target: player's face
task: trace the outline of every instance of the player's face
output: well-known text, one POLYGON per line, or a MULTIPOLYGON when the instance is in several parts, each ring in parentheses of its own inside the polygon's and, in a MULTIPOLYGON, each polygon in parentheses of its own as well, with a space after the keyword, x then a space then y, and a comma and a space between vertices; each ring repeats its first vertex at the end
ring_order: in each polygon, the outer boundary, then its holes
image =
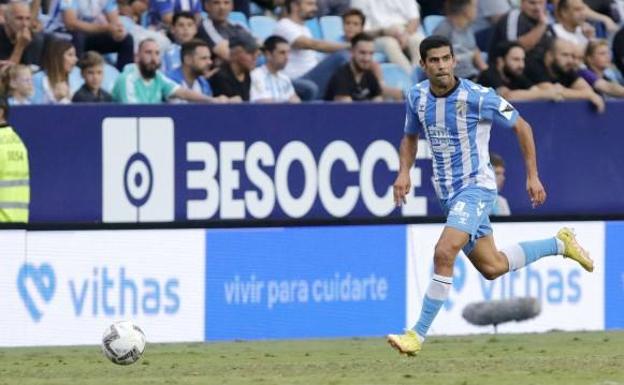
POLYGON ((270 62, 273 68, 279 71, 284 69, 288 63, 288 59, 290 50, 290 46, 285 43, 278 43, 273 51, 266 54, 268 62, 270 62))
POLYGON ((354 65, 358 71, 370 70, 373 59, 374 49, 374 43, 367 41, 360 41, 352 50, 352 58, 354 65))
POLYGON ((189 18, 180 17, 176 22, 173 28, 173 34, 177 43, 180 44, 186 43, 194 38, 197 32, 197 27, 194 20, 189 18))
POLYGON ((192 64, 192 69, 193 73, 197 76, 201 76, 208 71, 212 65, 211 53, 209 48, 201 46, 196 48, 193 55, 192 64))
POLYGON ((362 21, 360 17, 355 15, 346 17, 343 23, 343 28, 346 41, 350 41, 353 37, 359 33, 363 32, 363 25, 362 21))
POLYGON ((506 178, 505 173, 505 168, 502 166, 496 166, 494 170, 495 172, 497 188, 499 191, 503 188, 505 181, 506 178))
POLYGON ((546 0, 522 0, 521 5, 521 11, 531 18, 536 20, 539 19, 542 13, 545 12, 546 0))
POLYGON ((454 69, 456 65, 456 61, 454 56, 451 53, 450 47, 446 46, 444 47, 434 48, 427 51, 425 61, 421 60, 421 65, 430 81, 435 85, 441 87, 445 87, 453 83, 454 75, 454 69))
POLYGON ((525 54, 524 50, 519 47, 513 47, 504 58, 504 66, 507 71, 515 76, 519 76, 523 73, 525 66, 525 54))
POLYGON ((611 54, 608 46, 604 45, 599 45, 595 50, 592 55, 588 60, 591 66, 598 68, 596 69, 604 70, 610 67, 611 61, 611 54))
POLYGON ((210 19, 220 24, 226 22, 229 15, 233 9, 233 0, 207 0, 206 5, 206 10, 209 15, 210 19))

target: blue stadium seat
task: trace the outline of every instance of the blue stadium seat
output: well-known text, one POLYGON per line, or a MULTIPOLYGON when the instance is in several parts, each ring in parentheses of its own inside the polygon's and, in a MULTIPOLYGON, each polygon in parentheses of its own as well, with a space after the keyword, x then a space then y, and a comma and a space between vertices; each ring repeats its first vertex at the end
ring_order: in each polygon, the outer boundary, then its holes
POLYGON ((228 17, 229 21, 235 24, 239 24, 248 29, 249 29, 249 25, 248 20, 245 14, 241 12, 236 11, 232 11, 229 15, 228 17))
POLYGON ((381 66, 385 84, 391 87, 403 89, 403 90, 408 89, 411 85, 411 81, 409 76, 397 65, 393 63, 382 63, 381 66))
POLYGON ((424 18, 423 23, 423 28, 426 36, 430 36, 437 27, 445 18, 444 16, 440 15, 429 15, 424 18))
POLYGON ((384 52, 376 51, 373 55, 373 60, 379 63, 383 63, 388 62, 388 59, 384 52))
POLYGON ((615 67, 610 67, 604 71, 605 74, 608 78, 618 82, 619 84, 624 85, 624 77, 620 71, 615 67))
POLYGON ((102 86, 103 89, 110 93, 112 90, 119 74, 119 70, 115 67, 107 63, 104 66, 104 70, 102 86))
POLYGON ((267 38, 272 35, 274 29, 276 24, 276 20, 270 17, 261 15, 251 16, 249 19, 249 27, 253 35, 260 40, 263 41, 267 38))
POLYGON ((339 42, 343 42, 344 40, 343 19, 339 16, 330 15, 321 17, 319 22, 324 40, 339 42))
POLYGON ((305 24, 310 30, 314 39, 323 40, 323 36, 321 31, 321 27, 318 18, 313 18, 306 21, 305 24))

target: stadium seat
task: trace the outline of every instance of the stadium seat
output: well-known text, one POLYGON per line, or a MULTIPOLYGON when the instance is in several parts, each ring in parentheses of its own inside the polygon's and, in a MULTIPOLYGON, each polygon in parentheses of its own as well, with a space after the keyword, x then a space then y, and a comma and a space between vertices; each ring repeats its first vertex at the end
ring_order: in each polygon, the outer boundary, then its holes
POLYGON ((620 71, 615 67, 610 67, 605 70, 604 73, 608 78, 613 80, 619 83, 620 84, 624 85, 624 77, 620 71))
POLYGON ((437 27, 445 18, 444 16, 440 15, 429 15, 424 18, 423 23, 423 28, 426 36, 430 36, 437 27))
POLYGON ((267 38, 272 35, 274 29, 276 24, 276 20, 267 16, 259 15, 257 16, 251 16, 249 19, 249 27, 253 35, 260 40, 263 41, 267 38))
POLYGON ((411 81, 409 76, 397 65, 393 63, 382 63, 381 67, 385 84, 391 87, 398 88, 405 90, 411 86, 411 81))
POLYGON ((373 53, 373 60, 379 63, 383 63, 388 62, 388 58, 387 57, 383 52, 377 51, 373 53))
POLYGON ((324 40, 339 42, 344 42, 343 19, 339 16, 334 16, 330 15, 321 17, 319 22, 324 40))
POLYGON ((229 15, 228 17, 229 21, 235 24, 239 24, 248 29, 249 29, 249 24, 246 16, 244 13, 236 11, 232 11, 229 15))
POLYGON ((323 36, 321 31, 321 27, 318 18, 313 18, 306 21, 305 24, 310 30, 314 39, 323 40, 323 36))
POLYGON ((119 76, 119 72, 116 67, 115 67, 107 63, 104 66, 104 70, 102 86, 103 89, 108 92, 111 93, 118 76, 119 76))

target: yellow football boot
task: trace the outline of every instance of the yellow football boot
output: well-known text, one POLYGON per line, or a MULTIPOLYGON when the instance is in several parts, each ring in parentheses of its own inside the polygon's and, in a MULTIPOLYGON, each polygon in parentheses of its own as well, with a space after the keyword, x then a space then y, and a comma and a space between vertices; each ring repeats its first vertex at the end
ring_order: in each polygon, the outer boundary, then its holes
POLYGON ((571 229, 564 227, 558 231, 556 237, 564 243, 565 247, 563 255, 565 258, 569 258, 579 263, 586 271, 591 272, 594 270, 594 264, 593 260, 589 257, 589 253, 579 245, 577 241, 574 233, 571 229))

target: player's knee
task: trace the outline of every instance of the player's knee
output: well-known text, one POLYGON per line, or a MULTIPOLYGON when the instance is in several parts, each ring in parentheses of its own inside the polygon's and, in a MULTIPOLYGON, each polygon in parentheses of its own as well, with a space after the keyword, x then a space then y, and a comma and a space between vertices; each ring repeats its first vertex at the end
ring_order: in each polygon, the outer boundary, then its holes
POLYGON ((434 255, 434 265, 437 267, 447 267, 452 268, 459 250, 451 245, 447 245, 438 243, 435 248, 434 255))
POLYGON ((480 266, 478 270, 481 274, 486 280, 493 280, 504 274, 499 268, 493 265, 483 265, 485 266, 480 266))

